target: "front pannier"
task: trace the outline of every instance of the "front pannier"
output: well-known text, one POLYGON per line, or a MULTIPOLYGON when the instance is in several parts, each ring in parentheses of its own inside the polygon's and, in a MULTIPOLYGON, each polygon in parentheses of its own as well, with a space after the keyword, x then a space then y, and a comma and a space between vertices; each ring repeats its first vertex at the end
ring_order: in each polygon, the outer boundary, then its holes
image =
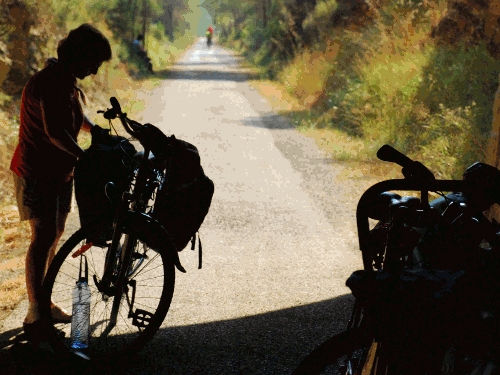
MULTIPOLYGON (((111 226, 116 209, 120 201, 120 196, 114 197, 107 197, 105 188, 108 182, 112 182, 116 187, 116 192, 122 192, 128 190, 133 176, 134 169, 132 159, 136 152, 135 148, 125 137, 104 134, 92 137, 92 143, 85 153, 79 160, 75 168, 75 196, 78 207, 81 227, 85 227, 100 222, 107 222, 111 226)), ((105 233, 101 233, 100 241, 110 240, 112 234, 108 227, 105 233)))

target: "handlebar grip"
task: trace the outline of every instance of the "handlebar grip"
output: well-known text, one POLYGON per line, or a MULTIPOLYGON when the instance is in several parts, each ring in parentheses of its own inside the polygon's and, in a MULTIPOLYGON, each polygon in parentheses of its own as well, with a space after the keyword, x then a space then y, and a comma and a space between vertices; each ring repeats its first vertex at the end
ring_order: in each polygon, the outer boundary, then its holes
POLYGON ((115 97, 111 97, 110 100, 110 104, 111 102, 112 107, 118 115, 122 113, 121 108, 121 107, 118 101, 115 97))
POLYGON ((384 145, 378 150, 377 155, 378 158, 383 161, 393 162, 403 167, 410 165, 414 162, 412 160, 402 153, 391 146, 386 144, 384 145))

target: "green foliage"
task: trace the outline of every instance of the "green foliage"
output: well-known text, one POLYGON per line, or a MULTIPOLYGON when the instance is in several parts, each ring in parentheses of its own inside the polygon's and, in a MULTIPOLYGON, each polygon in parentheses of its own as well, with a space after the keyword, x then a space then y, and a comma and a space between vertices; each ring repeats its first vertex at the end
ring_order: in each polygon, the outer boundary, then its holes
POLYGON ((424 128, 419 131, 420 135, 418 138, 420 149, 418 153, 432 171, 440 178, 460 178, 464 170, 473 163, 479 160, 484 160, 484 146, 486 142, 486 138, 475 125, 475 121, 474 117, 475 106, 469 107, 450 109, 441 104, 438 110, 424 121, 415 125, 424 128))
POLYGON ((94 23, 102 18, 103 14, 114 6, 118 0, 111 0, 104 2, 101 0, 89 0, 85 1, 75 0, 50 0, 50 5, 54 12, 53 16, 56 23, 60 26, 65 26, 71 29, 84 22, 89 22, 94 23))
POLYGON ((484 45, 476 47, 468 47, 462 45, 457 47, 444 47, 434 50, 428 65, 422 72, 422 83, 417 96, 418 100, 425 104, 432 112, 436 112, 441 104, 448 108, 455 108, 469 106, 475 103, 473 121, 483 134, 491 129, 493 100, 494 94, 498 86, 498 77, 500 73, 500 66, 488 53, 484 45))
POLYGON ((331 18, 337 9, 338 5, 336 0, 326 0, 322 1, 319 1, 314 9, 307 17, 304 21, 302 25, 306 33, 311 36, 311 38, 318 40, 322 40, 330 31, 328 26, 331 22, 331 18))

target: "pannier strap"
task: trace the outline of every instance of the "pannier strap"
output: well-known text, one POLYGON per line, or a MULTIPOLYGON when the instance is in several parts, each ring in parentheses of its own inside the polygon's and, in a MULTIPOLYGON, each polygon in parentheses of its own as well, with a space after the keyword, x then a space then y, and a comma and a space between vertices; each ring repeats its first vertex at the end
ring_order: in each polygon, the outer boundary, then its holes
MULTIPOLYGON (((201 238, 198 231, 198 244, 199 262, 198 269, 201 269, 202 267, 202 247, 201 238)), ((196 232, 191 239, 191 250, 195 250, 196 236, 196 232)))

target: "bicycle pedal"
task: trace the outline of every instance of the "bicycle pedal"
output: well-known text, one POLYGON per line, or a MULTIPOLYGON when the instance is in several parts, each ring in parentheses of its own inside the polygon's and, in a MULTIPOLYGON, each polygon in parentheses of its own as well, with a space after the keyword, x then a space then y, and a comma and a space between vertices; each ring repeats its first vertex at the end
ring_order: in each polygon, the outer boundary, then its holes
POLYGON ((133 325, 140 328, 144 328, 148 326, 152 320, 153 316, 153 314, 141 309, 136 309, 133 315, 132 325, 133 325))

